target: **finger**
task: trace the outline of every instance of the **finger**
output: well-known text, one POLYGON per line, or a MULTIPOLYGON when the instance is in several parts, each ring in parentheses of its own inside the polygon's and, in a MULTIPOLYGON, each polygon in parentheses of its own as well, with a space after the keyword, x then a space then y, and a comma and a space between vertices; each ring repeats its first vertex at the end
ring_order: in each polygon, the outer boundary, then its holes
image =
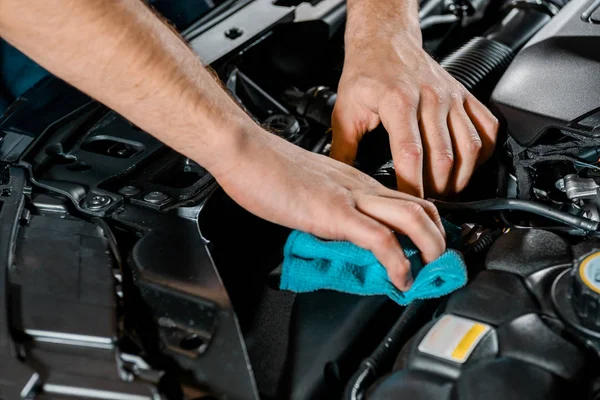
POLYGON ((344 218, 343 231, 343 239, 350 241, 360 247, 370 250, 386 269, 391 282, 400 290, 408 290, 412 284, 413 280, 410 268, 410 263, 391 229, 355 209, 344 218))
POLYGON ((331 157, 346 164, 353 165, 355 160, 360 139, 365 132, 360 129, 353 121, 353 116, 347 113, 347 108, 341 103, 337 101, 332 114, 332 141, 330 153, 331 157))
POLYGON ((404 193, 391 190, 384 188, 385 189, 377 193, 380 197, 388 198, 392 199, 414 201, 421 205, 431 219, 442 234, 445 239, 446 236, 444 226, 443 226, 441 217, 437 208, 432 202, 412 196, 408 197, 408 195, 404 193))
POLYGON ((499 124, 497 118, 480 102, 473 96, 469 95, 464 103, 465 110, 479 133, 479 136, 482 142, 482 147, 478 163, 480 164, 487 160, 493 153, 496 144, 499 124))
POLYGON ((448 115, 448 122, 454 141, 456 159, 455 164, 455 171, 453 177, 452 189, 455 193, 461 191, 467 184, 476 166, 482 147, 482 141, 475 127, 461 104, 458 104, 451 109, 448 115))
POLYGON ((425 88, 422 90, 419 107, 419 117, 425 158, 424 165, 425 184, 427 191, 435 195, 441 195, 445 193, 449 186, 454 163, 454 158, 452 142, 447 124, 448 107, 443 96, 443 93, 433 88, 425 88))
POLYGON ((380 118, 390 137, 390 144, 398 186, 398 190, 419 197, 424 197, 423 180, 423 149, 417 119, 417 101, 409 100, 406 93, 401 91, 385 100, 380 110, 380 118))
POLYGON ((445 251, 445 241, 443 236, 438 228, 421 205, 415 202, 392 199, 376 196, 365 195, 367 196, 357 196, 356 201, 356 206, 358 210, 366 214, 399 232, 408 236, 419 249, 424 262, 428 263, 439 257, 445 251))

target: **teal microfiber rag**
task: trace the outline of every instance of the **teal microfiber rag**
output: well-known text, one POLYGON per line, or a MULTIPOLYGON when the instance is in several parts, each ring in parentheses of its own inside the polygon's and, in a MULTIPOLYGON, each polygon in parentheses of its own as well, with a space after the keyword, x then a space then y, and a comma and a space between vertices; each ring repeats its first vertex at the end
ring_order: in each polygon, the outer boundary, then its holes
MULTIPOLYGON (((294 230, 288 238, 285 246, 280 285, 281 289, 300 293, 326 289, 360 295, 386 295, 400 305, 406 305, 414 300, 440 297, 455 291, 467 283, 467 270, 461 255, 457 250, 449 249, 437 259, 424 266, 420 258, 418 249, 405 235, 398 238, 411 264, 414 281, 410 289, 403 293, 391 283, 384 267, 380 264, 372 253, 349 242, 321 240, 310 234, 294 230)), ((459 228, 444 221, 449 247, 456 243, 460 234, 459 228)))

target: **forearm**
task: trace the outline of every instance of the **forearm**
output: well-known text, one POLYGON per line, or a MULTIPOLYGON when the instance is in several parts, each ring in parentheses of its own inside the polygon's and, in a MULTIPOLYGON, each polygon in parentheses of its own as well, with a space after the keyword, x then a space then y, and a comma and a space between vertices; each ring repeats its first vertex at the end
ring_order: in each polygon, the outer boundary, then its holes
POLYGON ((247 143, 248 132, 258 131, 253 122, 230 98, 202 65, 198 58, 178 36, 139 0, 46 0, 42 1, 0 0, 0 35, 48 70, 121 114, 168 145, 212 170, 220 169, 219 160, 225 158, 225 152, 236 152, 247 143))

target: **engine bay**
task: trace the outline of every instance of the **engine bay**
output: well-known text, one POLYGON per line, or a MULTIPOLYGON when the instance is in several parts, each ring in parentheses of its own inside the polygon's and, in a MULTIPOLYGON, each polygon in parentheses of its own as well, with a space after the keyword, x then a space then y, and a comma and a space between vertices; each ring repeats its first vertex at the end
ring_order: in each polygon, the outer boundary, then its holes
MULTIPOLYGON (((0 120, 0 295, 5 305, 0 314, 0 398, 5 399, 396 399, 595 399, 600 397, 600 136, 600 55, 600 2, 596 0, 548 1, 422 0, 420 17, 425 48, 447 71, 493 111, 502 124, 495 156, 477 170, 466 190, 454 199, 433 199, 442 216, 462 229, 461 250, 468 268, 469 284, 451 295, 401 307, 382 296, 363 297, 329 291, 296 294, 279 290, 282 250, 290 230, 256 218, 232 202, 205 168, 171 149, 119 115, 55 77, 47 77, 17 100, 0 120)), ((344 0, 297 1, 226 0, 183 30, 181 35, 215 73, 234 99, 258 122, 277 135, 309 151, 328 156, 331 140, 331 116, 343 60, 344 0)), ((381 126, 364 138, 354 165, 390 188, 396 187, 387 134, 381 126)))

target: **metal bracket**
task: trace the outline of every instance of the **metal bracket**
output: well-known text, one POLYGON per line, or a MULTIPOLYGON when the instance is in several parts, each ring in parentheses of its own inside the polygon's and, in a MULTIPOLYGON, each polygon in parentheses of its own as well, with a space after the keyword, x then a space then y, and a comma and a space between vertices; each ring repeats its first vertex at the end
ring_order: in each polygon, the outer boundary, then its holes
POLYGON ((598 190, 600 187, 593 178, 582 178, 574 174, 570 174, 563 177, 564 187, 564 191, 570 200, 591 199, 598 196, 598 190))

